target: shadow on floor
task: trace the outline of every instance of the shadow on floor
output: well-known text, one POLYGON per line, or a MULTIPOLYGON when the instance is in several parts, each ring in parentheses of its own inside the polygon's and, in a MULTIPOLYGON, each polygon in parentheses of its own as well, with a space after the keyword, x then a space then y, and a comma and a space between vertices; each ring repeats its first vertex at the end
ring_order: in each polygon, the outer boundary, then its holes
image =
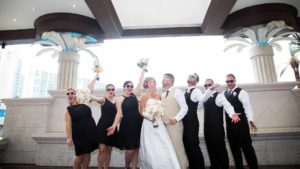
MULTIPOLYGON (((72 169, 72 167, 52 167, 44 166, 26 165, 17 165, 9 164, 11 165, 6 164, 4 165, 0 164, 0 169, 72 169)), ((275 166, 259 166, 259 169, 300 169, 300 165, 277 165, 275 166)), ((122 168, 118 168, 112 167, 109 169, 124 169, 122 168)), ((90 169, 98 169, 95 167, 90 167, 90 169)), ((230 169, 234 169, 234 167, 230 167, 230 169)), ((248 169, 248 167, 245 167, 245 169, 248 169)), ((208 169, 208 167, 206 168, 208 169)))

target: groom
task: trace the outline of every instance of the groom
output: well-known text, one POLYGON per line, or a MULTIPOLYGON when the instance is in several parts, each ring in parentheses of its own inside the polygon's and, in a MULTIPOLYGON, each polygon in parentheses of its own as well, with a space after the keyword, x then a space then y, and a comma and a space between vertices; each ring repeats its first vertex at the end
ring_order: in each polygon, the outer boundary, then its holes
POLYGON ((173 86, 174 82, 174 76, 169 73, 164 74, 164 75, 162 83, 163 87, 163 88, 167 91, 163 93, 161 97, 162 101, 162 105, 164 108, 164 114, 162 117, 171 140, 176 152, 180 165, 181 169, 186 169, 188 164, 186 155, 182 139, 183 137, 183 126, 182 121, 181 121, 186 114, 188 109, 185 99, 184 94, 180 89, 176 88, 173 86))

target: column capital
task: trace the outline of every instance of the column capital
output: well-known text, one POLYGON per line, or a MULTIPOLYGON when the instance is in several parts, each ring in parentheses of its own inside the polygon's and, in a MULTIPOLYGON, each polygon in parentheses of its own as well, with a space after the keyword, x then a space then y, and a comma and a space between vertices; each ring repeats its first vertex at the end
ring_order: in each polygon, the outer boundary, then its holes
POLYGON ((249 49, 249 53, 251 57, 252 58, 256 56, 272 56, 274 55, 273 48, 273 47, 269 45, 265 46, 256 46, 258 45, 251 47, 249 49))

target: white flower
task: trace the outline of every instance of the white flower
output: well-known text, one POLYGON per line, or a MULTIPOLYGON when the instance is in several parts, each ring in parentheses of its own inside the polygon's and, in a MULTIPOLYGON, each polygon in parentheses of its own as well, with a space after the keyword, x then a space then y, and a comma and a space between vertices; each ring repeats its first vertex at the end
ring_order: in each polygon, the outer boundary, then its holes
POLYGON ((142 69, 146 72, 149 70, 147 70, 148 64, 148 58, 144 59, 146 58, 144 58, 140 59, 137 63, 137 66, 142 69))
POLYGON ((236 96, 238 94, 235 92, 233 92, 233 96, 236 96))
POLYGON ((146 106, 144 110, 143 114, 145 117, 153 122, 153 127, 158 127, 157 121, 155 117, 158 116, 162 116, 164 114, 164 110, 162 106, 162 102, 159 100, 149 99, 147 102, 146 106))
POLYGON ((77 96, 77 100, 79 103, 89 105, 89 103, 91 99, 91 93, 89 89, 80 89, 79 91, 78 89, 77 96))

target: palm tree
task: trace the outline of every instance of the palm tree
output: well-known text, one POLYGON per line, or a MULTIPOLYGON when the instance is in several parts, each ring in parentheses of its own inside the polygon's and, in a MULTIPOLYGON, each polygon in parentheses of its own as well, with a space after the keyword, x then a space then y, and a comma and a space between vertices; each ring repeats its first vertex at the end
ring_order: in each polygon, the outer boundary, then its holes
POLYGON ((297 88, 300 89, 300 83, 299 66, 299 60, 296 55, 299 54, 300 50, 300 33, 296 33, 292 35, 292 36, 294 40, 291 42, 289 47, 290 53, 291 59, 290 57, 289 63, 290 64, 284 67, 280 74, 281 77, 285 71, 288 67, 290 65, 292 68, 294 72, 295 78, 297 82, 297 88))
POLYGON ((237 48, 237 52, 240 52, 245 49, 249 47, 252 61, 254 68, 257 83, 258 82, 276 82, 276 74, 273 57, 274 53, 273 52, 273 48, 277 49, 277 50, 281 51, 281 46, 276 42, 283 40, 293 41, 293 38, 287 36, 295 32, 289 31, 293 28, 287 25, 286 25, 284 21, 280 20, 278 21, 271 21, 265 25, 261 25, 255 26, 251 28, 244 28, 232 34, 227 40, 233 42, 224 48, 224 52, 232 48, 237 48))
POLYGON ((68 32, 58 32, 52 31, 50 32, 46 32, 42 34, 41 41, 34 42, 33 45, 39 44, 45 46, 47 46, 36 53, 37 57, 41 55, 48 52, 52 52, 52 57, 54 58, 58 57, 59 67, 58 74, 57 89, 66 89, 71 87, 76 88, 79 59, 80 58, 78 52, 83 51, 89 53, 93 57, 94 61, 95 71, 97 72, 102 71, 99 61, 98 57, 91 51, 86 48, 93 46, 98 46, 94 44, 86 44, 92 42, 97 42, 92 38, 78 33, 68 32))

